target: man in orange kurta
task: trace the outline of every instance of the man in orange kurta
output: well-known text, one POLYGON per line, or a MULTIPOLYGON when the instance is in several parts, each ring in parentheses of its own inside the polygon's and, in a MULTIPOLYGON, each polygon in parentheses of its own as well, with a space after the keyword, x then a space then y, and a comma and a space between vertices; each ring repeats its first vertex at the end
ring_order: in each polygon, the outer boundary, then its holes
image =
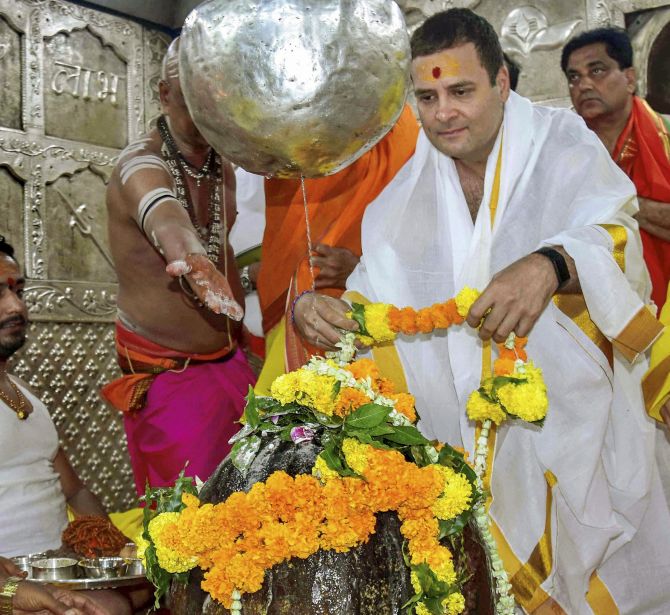
MULTIPOLYGON (((337 297, 343 292, 345 279, 358 261, 361 253, 360 233, 361 221, 365 208, 382 190, 413 153, 419 126, 411 109, 406 106, 393 129, 375 146, 349 166, 335 174, 322 178, 305 180, 311 235, 316 252, 312 257, 317 286, 321 292, 337 297)), ((295 333, 291 320, 291 308, 294 298, 302 292, 312 288, 312 273, 309 265, 304 204, 299 180, 271 179, 265 181, 266 225, 262 245, 262 259, 257 284, 267 345, 266 362, 257 385, 258 392, 266 392, 275 377, 304 363, 313 352, 295 333)))
POLYGON ((617 28, 600 28, 580 34, 569 42, 563 49, 561 64, 568 80, 571 98, 575 109, 600 138, 614 159, 636 186, 640 208, 637 218, 643 243, 644 257, 652 279, 652 298, 660 310, 665 302, 670 276, 670 149, 669 126, 660 115, 653 111, 645 101, 635 95, 636 80, 631 43, 625 31, 617 28))

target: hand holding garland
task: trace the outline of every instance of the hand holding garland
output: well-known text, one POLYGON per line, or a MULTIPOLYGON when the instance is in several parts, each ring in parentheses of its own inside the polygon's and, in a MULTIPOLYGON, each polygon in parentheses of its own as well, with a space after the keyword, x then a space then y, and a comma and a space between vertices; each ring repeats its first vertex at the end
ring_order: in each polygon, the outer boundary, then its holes
POLYGON ((468 324, 474 328, 479 327, 479 337, 484 340, 492 339, 498 343, 503 343, 513 331, 519 337, 527 336, 555 293, 579 293, 579 281, 573 260, 560 246, 551 246, 551 251, 557 253, 569 275, 568 279, 564 284, 557 277, 557 271, 551 259, 540 253, 532 253, 518 260, 494 275, 480 297, 472 306, 467 318, 468 324))
POLYGON ((333 351, 337 349, 336 345, 342 339, 342 331, 356 331, 358 328, 357 324, 345 315, 352 309, 347 303, 341 300, 313 292, 307 292, 298 297, 293 306, 293 322, 304 339, 313 346, 333 351))

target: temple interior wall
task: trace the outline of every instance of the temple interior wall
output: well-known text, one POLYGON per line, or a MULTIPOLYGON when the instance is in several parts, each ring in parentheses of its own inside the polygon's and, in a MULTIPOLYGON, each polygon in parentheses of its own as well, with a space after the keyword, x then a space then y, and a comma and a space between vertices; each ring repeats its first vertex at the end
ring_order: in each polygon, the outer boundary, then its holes
MULTIPOLYGON (((145 3, 141 23, 131 15, 111 13, 64 0, 0 0, 0 232, 14 244, 29 279, 25 296, 32 316, 28 342, 13 362, 13 370, 36 390, 52 412, 64 447, 77 471, 112 511, 132 506, 134 495, 121 417, 100 400, 98 388, 117 374, 113 338, 116 285, 109 254, 104 203, 105 188, 120 149, 151 126, 158 113, 157 86, 161 59, 170 38, 160 20, 161 29, 151 26, 151 6, 157 12, 168 3, 145 3)), ((559 67, 560 48, 574 32, 612 23, 627 27, 634 41, 640 91, 659 112, 670 113, 670 2, 647 0, 528 0, 526 4, 508 0, 399 0, 411 29, 429 14, 454 6, 470 7, 488 18, 500 34, 504 49, 522 67, 518 91, 536 101, 569 107, 566 84, 559 67)), ((183 1, 174 9, 176 14, 185 7, 183 1)), ((106 1, 105 7, 114 9, 114 2, 106 1)))

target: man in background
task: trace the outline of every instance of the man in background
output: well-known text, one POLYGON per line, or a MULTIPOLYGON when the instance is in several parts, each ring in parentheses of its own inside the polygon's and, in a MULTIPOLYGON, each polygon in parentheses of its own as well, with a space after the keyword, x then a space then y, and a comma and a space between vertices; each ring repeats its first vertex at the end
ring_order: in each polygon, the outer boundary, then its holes
POLYGON ((636 95, 636 73, 633 67, 633 52, 629 37, 623 29, 606 27, 581 33, 566 44, 562 52, 561 66, 567 78, 570 94, 575 110, 598 136, 621 169, 631 178, 637 190, 640 210, 636 217, 639 225, 643 244, 644 257, 652 279, 652 298, 660 310, 665 302, 670 280, 670 142, 668 123, 641 98, 636 95))
MULTIPOLYGON (((67 507, 77 516, 98 516, 107 518, 107 514, 98 498, 80 480, 60 446, 56 429, 46 407, 22 381, 8 372, 8 361, 25 343, 28 317, 23 295, 25 281, 10 245, 0 235, 0 555, 0 582, 9 583, 10 590, 17 590, 16 612, 36 610, 39 605, 53 613, 64 614, 69 606, 82 608, 71 612, 95 615, 130 615, 134 608, 133 598, 110 590, 88 592, 76 600, 67 592, 60 594, 20 583, 16 586, 7 578, 16 577, 19 572, 6 558, 57 549, 62 545, 62 533, 68 524, 67 507)), ((135 594, 134 598, 138 604, 147 597, 135 594)))

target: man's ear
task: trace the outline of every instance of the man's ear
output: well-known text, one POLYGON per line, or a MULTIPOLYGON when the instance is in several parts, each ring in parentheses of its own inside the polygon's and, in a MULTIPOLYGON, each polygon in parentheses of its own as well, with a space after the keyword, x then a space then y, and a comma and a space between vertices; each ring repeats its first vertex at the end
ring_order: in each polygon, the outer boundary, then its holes
POLYGON ((636 71, 634 67, 629 67, 623 71, 627 81, 627 91, 632 94, 635 94, 637 87, 637 78, 636 71))
POLYGON ((167 81, 161 79, 158 83, 158 87, 159 99, 164 112, 165 108, 168 103, 168 97, 170 89, 170 86, 167 81))
POLYGON ((496 86, 498 87, 501 99, 503 103, 507 101, 510 91, 510 79, 509 72, 506 66, 503 64, 499 70, 496 77, 496 86))

